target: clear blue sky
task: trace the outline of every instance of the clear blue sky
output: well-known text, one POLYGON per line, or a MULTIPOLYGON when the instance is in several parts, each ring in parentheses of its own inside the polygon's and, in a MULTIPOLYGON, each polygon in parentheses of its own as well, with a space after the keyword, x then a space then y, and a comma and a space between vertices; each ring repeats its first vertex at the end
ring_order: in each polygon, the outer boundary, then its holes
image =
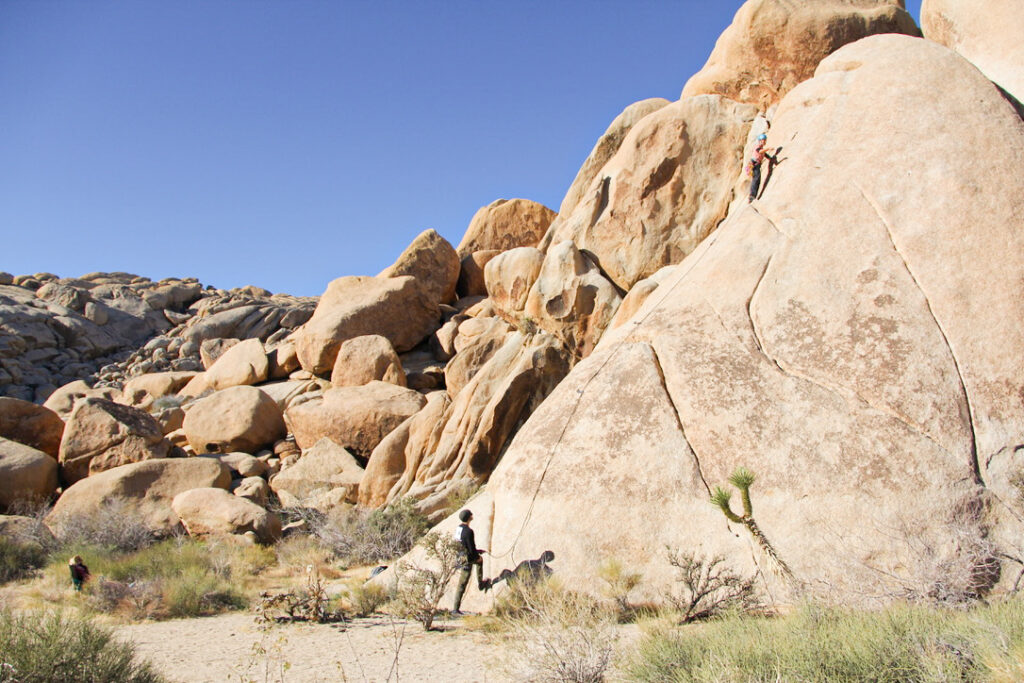
MULTIPOLYGON (((150 277, 189 276, 222 288, 253 284, 281 292, 315 296, 336 276, 377 273, 394 259, 418 232, 432 227, 456 245, 477 208, 499 198, 526 197, 556 208, 598 135, 626 105, 649 96, 676 99, 686 79, 700 68, 741 2, 734 0, 621 1, 359 0, 165 0, 86 1, 0 0, 0 269, 16 274, 46 271, 70 277, 97 270, 126 270, 150 277)), ((920 1, 907 3, 916 19, 920 1)))

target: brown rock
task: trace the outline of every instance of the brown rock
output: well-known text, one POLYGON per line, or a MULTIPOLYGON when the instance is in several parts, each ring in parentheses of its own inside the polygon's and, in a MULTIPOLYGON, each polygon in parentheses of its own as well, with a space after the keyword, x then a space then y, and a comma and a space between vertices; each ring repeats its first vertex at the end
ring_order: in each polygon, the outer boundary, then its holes
POLYGON ((956 51, 976 66, 990 79, 1020 102, 1024 102, 1024 48, 1021 44, 1024 33, 1024 13, 1019 3, 1012 0, 988 0, 982 9, 969 0, 924 0, 921 5, 921 25, 925 38, 942 44, 956 51))
POLYGON ((433 229, 421 232, 392 265, 380 273, 377 277, 388 278, 407 276, 413 276, 430 301, 445 303, 453 301, 459 274, 459 256, 448 242, 433 229))
POLYGON ((676 266, 667 266, 660 269, 649 277, 637 282, 629 291, 623 299, 612 320, 607 329, 615 329, 633 318, 650 296, 655 292, 662 282, 675 272, 676 266))
MULTIPOLYGON (((488 295, 488 303, 504 317, 508 320, 517 322, 525 306, 528 293, 539 275, 544 261, 544 252, 533 247, 522 247, 507 251, 490 260, 485 267, 485 278, 488 295)), ((466 312, 470 315, 475 315, 470 311, 466 312)), ((475 317, 483 317, 478 313, 475 317)))
POLYGON ((267 464, 247 453, 239 452, 234 452, 215 456, 232 471, 237 473, 241 477, 264 476, 267 472, 267 464))
POLYGON ((240 339, 228 338, 214 338, 202 341, 200 347, 200 356, 203 367, 207 370, 211 368, 218 359, 228 350, 241 341, 240 339))
POLYGON ((186 411, 179 407, 171 407, 154 414, 154 417, 160 425, 162 430, 165 435, 182 428, 186 411))
POLYGON ((425 403, 423 396, 415 391, 380 381, 374 381, 365 385, 330 389, 320 397, 291 407, 286 411, 285 416, 290 431, 301 449, 309 449, 321 439, 327 437, 360 457, 367 458, 383 437, 407 418, 419 411, 425 403))
POLYGON ((439 391, 427 394, 427 402, 423 409, 405 421, 385 437, 373 451, 367 463, 366 469, 360 484, 358 503, 362 506, 372 508, 381 507, 396 496, 391 496, 391 491, 405 472, 415 473, 424 455, 435 452, 445 423, 442 418, 451 401, 445 392, 439 391))
POLYGON ((47 544, 55 540, 51 531, 38 518, 16 515, 0 515, 0 537, 19 543, 47 544))
POLYGON ((47 502, 56 493, 58 469, 56 460, 44 452, 21 443, 0 437, 0 512, 5 512, 14 504, 19 502, 32 503, 47 502))
POLYGON ((351 386, 359 386, 375 380, 383 381, 400 386, 406 386, 406 376, 398 356, 388 339, 379 335, 366 335, 349 339, 341 343, 331 376, 331 384, 336 387, 351 386))
POLYGON ((148 373, 134 377, 125 383, 122 393, 125 401, 134 406, 148 406, 156 399, 161 397, 175 394, 200 373, 185 371, 173 371, 171 372, 148 373))
POLYGON ((494 249, 473 251, 462 258, 457 290, 461 297, 487 295, 484 270, 487 263, 502 251, 494 249))
POLYGON ((219 391, 198 401, 187 411, 183 426, 190 444, 196 453, 228 453, 237 451, 253 453, 285 436, 286 432, 281 410, 269 396, 255 387, 239 386, 219 391))
POLYGON ((158 422, 145 411, 104 399, 84 398, 76 403, 65 428, 59 451, 62 481, 69 485, 96 473, 123 465, 153 458, 163 458, 167 456, 169 445, 158 422))
POLYGON ((904 9, 902 0, 821 0, 813 3, 789 2, 785 0, 748 0, 737 12, 732 23, 719 38, 705 66, 687 82, 682 92, 682 99, 702 94, 719 94, 736 101, 754 104, 763 110, 778 102, 797 84, 810 78, 821 60, 844 45, 873 34, 896 33, 919 36, 920 32, 913 19, 904 9))
POLYGON ((208 487, 227 488, 231 480, 228 468, 212 458, 168 458, 156 460, 149 460, 115 468, 81 480, 64 491, 45 521, 58 533, 68 516, 88 516, 97 514, 108 501, 117 500, 124 504, 126 513, 137 517, 156 533, 169 534, 181 528, 178 517, 171 508, 172 499, 181 492, 195 488, 208 487))
POLYGON ((258 476, 251 476, 232 482, 232 493, 237 496, 245 499, 263 508, 267 507, 271 490, 266 480, 258 476))
POLYGON ((252 502, 220 488, 198 488, 182 492, 173 498, 172 507, 190 536, 198 537, 224 535, 238 535, 253 531, 260 543, 272 543, 281 537, 281 523, 278 517, 252 502))
POLYGON ((599 268, 569 240, 554 245, 549 249, 540 273, 529 292, 524 310, 523 323, 531 323, 520 328, 530 334, 534 325, 554 334, 569 350, 579 357, 586 357, 596 344, 607 327, 621 302, 620 293, 602 274, 599 268))
POLYGON ((183 396, 198 396, 208 391, 217 391, 231 387, 256 384, 268 380, 269 366, 267 354, 260 339, 246 339, 228 348, 205 372, 192 379, 180 392, 183 396))
POLYGON ((458 351, 445 368, 445 385, 449 396, 454 398, 489 360, 497 350, 503 346, 510 329, 504 321, 494 318, 466 320, 459 328, 460 333, 456 340, 458 351))
POLYGON ((294 343, 286 341, 279 344, 267 353, 270 379, 285 379, 293 372, 300 368, 297 354, 294 343))
POLYGON ((120 392, 111 387, 105 387, 93 389, 85 381, 77 380, 59 388, 50 395, 43 405, 58 414, 63 420, 67 420, 73 410, 75 403, 82 398, 102 398, 116 401, 120 396, 120 392))
POLYGON ((55 458, 58 456, 59 447, 65 424, 55 412, 45 407, 14 398, 0 397, 0 437, 18 442, 40 450, 55 458))
POLYGON ((505 251, 520 247, 535 247, 541 239, 556 215, 554 211, 536 202, 524 199, 499 199, 478 210, 474 216, 457 250, 459 257, 464 258, 474 252, 485 250, 505 251))
POLYGON ((363 469, 352 455, 344 448, 326 437, 321 439, 311 448, 305 451, 297 462, 285 468, 272 478, 270 485, 285 506, 307 506, 308 501, 333 491, 341 501, 353 504, 357 502, 360 483, 363 476, 363 469))
POLYGON ((559 210, 559 216, 569 216, 577 205, 597 174, 618 150, 627 134, 638 121, 669 104, 668 100, 660 98, 650 98, 635 103, 629 106, 613 120, 605 132, 599 139, 585 161, 562 201, 559 210))
POLYGON ((557 222, 547 234, 542 249, 570 239, 596 263, 607 278, 624 291, 664 266, 680 262, 725 219, 735 195, 738 176, 742 173, 744 148, 749 130, 757 112, 754 106, 739 104, 720 96, 687 97, 649 114, 632 127, 617 152, 599 172, 572 213, 557 222))
POLYGON ((437 302, 429 297, 414 277, 378 278, 353 276, 340 278, 331 282, 318 304, 312 318, 295 332, 292 336, 303 369, 317 375, 324 375, 332 370, 340 346, 345 340, 364 335, 379 334, 387 338, 398 353, 412 348, 438 327, 440 314, 437 302))

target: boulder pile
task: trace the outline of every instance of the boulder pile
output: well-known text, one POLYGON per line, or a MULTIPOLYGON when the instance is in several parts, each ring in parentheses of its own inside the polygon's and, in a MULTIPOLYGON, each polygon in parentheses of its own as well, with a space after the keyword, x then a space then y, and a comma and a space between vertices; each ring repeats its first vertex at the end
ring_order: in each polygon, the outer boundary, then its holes
MULTIPOLYGON (((490 576, 551 549, 566 583, 587 590, 603 557, 616 557, 644 575, 649 598, 657 599, 671 579, 665 545, 723 559, 737 572, 758 576, 765 593, 785 601, 818 591, 843 602, 984 593, 1014 583, 1001 564, 1024 564, 1022 469, 1024 465, 1024 248, 1017 248, 1024 219, 1024 124, 1014 92, 1003 63, 969 64, 990 25, 958 19, 955 1, 926 2, 926 40, 898 0, 748 0, 677 102, 651 98, 628 106, 600 137, 555 211, 526 199, 498 200, 478 210, 457 249, 432 229, 423 232, 379 275, 339 277, 314 301, 257 291, 205 292, 193 281, 123 283, 118 297, 141 300, 153 322, 121 364, 64 375, 60 388, 12 380, 30 346, 0 335, 0 362, 8 375, 0 422, 0 507, 24 498, 56 498, 51 525, 117 497, 157 533, 235 534, 268 544, 284 532, 271 504, 320 510, 380 507, 407 498, 447 530, 454 496, 483 487, 470 502, 490 576), (741 467, 755 474, 750 496, 761 537, 751 534, 709 501, 741 467), (744 165, 761 133, 776 153, 757 198, 749 204, 744 165)), ((28 291, 42 331, 95 315, 111 286, 36 277, 0 285, 0 297, 28 291)), ((50 346, 63 349, 74 336, 60 332, 50 346)), ((998 56, 1021 70, 1012 50, 998 56)))

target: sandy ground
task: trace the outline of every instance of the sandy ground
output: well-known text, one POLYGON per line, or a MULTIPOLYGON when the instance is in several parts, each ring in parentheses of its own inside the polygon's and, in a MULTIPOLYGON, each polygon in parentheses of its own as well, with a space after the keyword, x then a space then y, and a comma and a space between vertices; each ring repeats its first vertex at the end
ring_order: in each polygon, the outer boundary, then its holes
POLYGON ((356 620, 346 625, 288 624, 261 631, 254 622, 251 613, 239 613, 205 618, 152 622, 116 627, 120 637, 135 643, 138 653, 154 664, 170 680, 184 682, 238 681, 263 683, 328 681, 486 682, 500 683, 508 680, 497 668, 496 653, 483 634, 467 631, 455 622, 439 622, 446 631, 426 633, 416 622, 393 621, 385 615, 356 620), (395 662, 396 641, 401 639, 398 656, 395 662))

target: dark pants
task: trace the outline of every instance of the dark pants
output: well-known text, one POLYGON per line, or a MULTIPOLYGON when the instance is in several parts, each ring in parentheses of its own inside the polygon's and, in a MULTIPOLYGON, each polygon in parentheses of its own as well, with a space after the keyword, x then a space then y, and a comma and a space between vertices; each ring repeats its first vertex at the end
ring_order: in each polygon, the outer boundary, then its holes
POLYGON ((482 591, 484 588, 484 583, 482 573, 482 560, 473 564, 463 566, 460 574, 453 605, 453 611, 459 611, 464 594, 469 582, 472 573, 473 567, 476 567, 477 573, 477 577, 478 589, 482 591))
POLYGON ((752 167, 752 178, 750 188, 749 200, 752 201, 756 198, 759 190, 761 179, 761 168, 760 163, 752 167))

